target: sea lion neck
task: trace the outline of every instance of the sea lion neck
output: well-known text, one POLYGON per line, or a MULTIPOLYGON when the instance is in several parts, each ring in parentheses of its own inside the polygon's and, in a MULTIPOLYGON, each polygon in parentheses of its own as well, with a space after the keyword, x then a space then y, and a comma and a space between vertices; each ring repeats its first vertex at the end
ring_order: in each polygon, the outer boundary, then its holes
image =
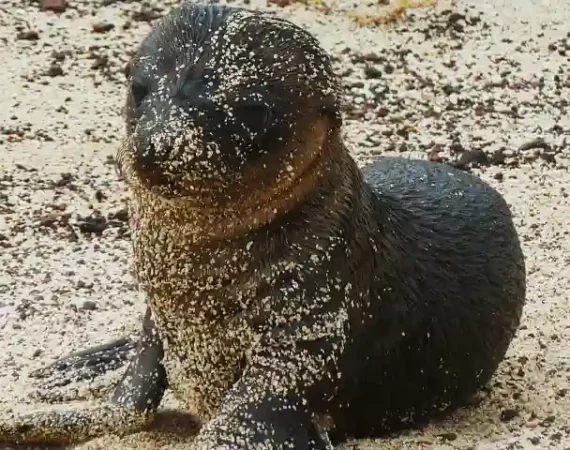
MULTIPOLYGON (((360 182, 358 171, 353 170, 347 173, 347 166, 356 165, 334 132, 327 141, 321 154, 307 171, 290 190, 281 193, 263 204, 245 202, 220 208, 214 207, 194 207, 182 198, 167 199, 147 190, 133 179, 129 182, 133 220, 133 230, 141 226, 141 219, 160 217, 162 224, 169 223, 170 227, 177 230, 186 246, 197 247, 211 247, 242 239, 258 239, 269 232, 304 217, 306 212, 322 205, 327 199, 333 202, 345 192, 349 191, 352 184, 360 182)), ((252 190, 260 188, 252 185, 252 190)))

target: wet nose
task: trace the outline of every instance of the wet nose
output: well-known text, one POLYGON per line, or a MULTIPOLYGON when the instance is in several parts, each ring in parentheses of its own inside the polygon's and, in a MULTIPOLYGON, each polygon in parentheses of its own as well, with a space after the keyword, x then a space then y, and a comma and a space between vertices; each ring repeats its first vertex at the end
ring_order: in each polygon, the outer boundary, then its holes
POLYGON ((139 126, 135 132, 134 141, 136 152, 135 158, 137 167, 143 173, 155 171, 163 163, 167 160, 170 148, 170 146, 166 139, 160 139, 154 126, 150 129, 144 129, 139 126))

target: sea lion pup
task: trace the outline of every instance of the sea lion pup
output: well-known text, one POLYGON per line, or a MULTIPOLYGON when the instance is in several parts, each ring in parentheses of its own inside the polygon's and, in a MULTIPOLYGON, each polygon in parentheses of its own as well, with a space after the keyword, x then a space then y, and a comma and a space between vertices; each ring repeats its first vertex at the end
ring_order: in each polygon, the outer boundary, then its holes
POLYGON ((103 433, 127 433, 151 421, 168 384, 201 425, 193 449, 325 449, 348 438, 375 437, 458 406, 490 379, 507 349, 520 321, 525 295, 525 263, 508 206, 497 192, 476 177, 442 165, 385 157, 361 172, 342 143, 338 85, 327 54, 310 34, 287 21, 253 11, 185 2, 162 20, 141 45, 129 68, 129 92, 126 110, 127 138, 117 157, 130 191, 134 269, 148 300, 148 310, 136 353, 109 402, 82 411, 33 413, 1 422, 2 439, 23 442, 60 442, 85 439, 103 433))

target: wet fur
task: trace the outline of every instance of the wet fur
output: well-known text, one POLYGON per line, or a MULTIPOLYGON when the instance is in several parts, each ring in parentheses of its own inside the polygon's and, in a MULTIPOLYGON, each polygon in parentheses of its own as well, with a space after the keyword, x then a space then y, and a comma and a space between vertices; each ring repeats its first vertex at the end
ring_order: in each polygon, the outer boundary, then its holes
MULTIPOLYGON (((197 448, 329 448, 327 435, 335 443, 348 439, 377 436, 425 420, 466 400, 488 381, 501 361, 519 324, 525 296, 525 265, 508 206, 498 193, 476 177, 439 164, 386 157, 360 171, 341 142, 336 85, 328 61, 319 55, 315 63, 325 68, 313 85, 301 77, 292 85, 306 94, 306 102, 294 103, 274 93, 287 92, 277 81, 271 98, 276 124, 267 138, 265 123, 248 147, 251 151, 239 165, 227 152, 213 166, 240 167, 258 163, 259 150, 276 143, 276 136, 293 137, 287 124, 326 118, 331 125, 323 147, 329 156, 316 186, 293 206, 239 236, 196 242, 194 221, 203 220, 175 194, 168 197, 151 188, 173 185, 161 175, 144 179, 151 167, 168 161, 167 155, 153 155, 123 156, 124 172, 133 197, 134 264, 139 281, 147 294, 149 308, 137 353, 110 401, 116 410, 133 412, 150 420, 168 385, 204 425, 194 443, 197 448), (328 433, 318 424, 327 423, 328 433)), ((143 43, 141 53, 153 54, 162 44, 167 48, 166 59, 179 60, 182 53, 175 39, 192 30, 188 42, 199 44, 231 18, 234 10, 185 3, 143 43)), ((132 89, 127 106, 127 133, 132 135, 144 109, 136 108, 132 89)), ((312 37, 300 43, 292 42, 283 51, 320 53, 312 37)), ((40 437, 45 422, 31 422, 31 429, 40 437)), ((283 43, 291 38, 292 25, 283 24, 283 43)), ((227 177, 225 187, 237 189, 239 177, 227 177)), ((134 63, 128 76, 140 76, 134 63)), ((82 439, 90 434, 75 430, 82 439)))

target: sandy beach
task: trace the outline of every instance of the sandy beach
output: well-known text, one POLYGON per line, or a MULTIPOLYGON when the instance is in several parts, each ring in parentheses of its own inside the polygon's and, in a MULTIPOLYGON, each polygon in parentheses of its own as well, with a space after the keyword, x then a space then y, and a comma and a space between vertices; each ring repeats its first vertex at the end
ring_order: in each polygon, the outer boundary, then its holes
MULTIPOLYGON (((393 6, 382 1, 356 2, 333 0, 266 4, 265 0, 242 0, 231 4, 270 11, 309 29, 330 53, 346 92, 344 136, 353 155, 362 166, 380 155, 429 158, 474 172, 500 190, 512 208, 525 253, 527 269, 527 302, 521 327, 495 377, 476 402, 423 429, 413 430, 384 440, 347 443, 343 449, 477 450, 570 449, 570 3, 566 0, 440 0, 434 5, 409 10, 392 22, 383 20, 393 6)), ((0 413, 48 407, 50 403, 90 401, 106 393, 121 374, 121 369, 90 382, 79 382, 50 390, 28 374, 70 352, 103 342, 138 329, 145 299, 138 293, 130 269, 125 186, 115 173, 114 156, 123 133, 121 113, 125 91, 123 68, 139 42, 176 1, 72 0, 58 12, 41 10, 37 1, 3 0, 0 4, 0 60, 5 63, 0 74, 0 351, 0 413)), ((154 429, 124 437, 107 436, 73 447, 81 450, 190 449, 194 425, 182 415, 174 425, 164 418, 154 429)), ((176 409, 176 403, 168 393, 164 408, 176 409)))

